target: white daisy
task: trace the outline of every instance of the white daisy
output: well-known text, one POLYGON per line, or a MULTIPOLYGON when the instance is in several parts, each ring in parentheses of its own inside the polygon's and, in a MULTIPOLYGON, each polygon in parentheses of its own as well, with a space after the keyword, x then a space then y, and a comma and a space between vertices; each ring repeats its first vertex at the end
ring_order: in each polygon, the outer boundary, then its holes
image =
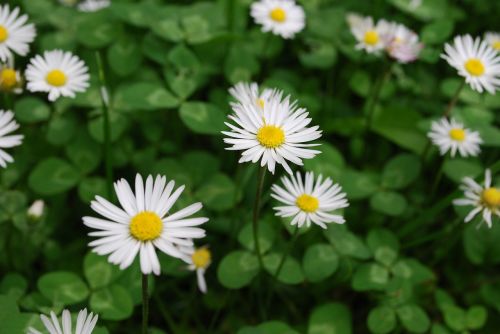
POLYGON ((274 35, 279 35, 286 39, 293 38, 295 34, 303 30, 305 26, 305 14, 303 8, 296 4, 294 0, 262 0, 256 1, 251 5, 251 15, 256 23, 261 25, 263 33, 271 31, 274 35))
POLYGON ((423 44, 419 42, 419 38, 418 35, 403 25, 401 24, 393 24, 388 35, 388 41, 386 49, 389 55, 396 60, 401 63, 408 63, 413 61, 417 59, 423 47, 423 44))
POLYGON ((43 56, 38 55, 31 59, 26 71, 26 78, 28 82, 27 88, 32 92, 49 92, 48 100, 52 101, 57 100, 60 96, 71 97, 75 97, 75 93, 80 92, 84 92, 89 86, 89 78, 88 69, 84 62, 70 52, 60 50, 46 51, 43 56))
MULTIPOLYGON (((234 98, 237 102, 244 105, 249 104, 253 104, 258 107, 262 109, 264 107, 265 101, 271 97, 275 91, 271 89, 264 89, 261 93, 257 83, 250 83, 240 82, 234 86, 229 89, 229 92, 234 98)), ((235 103, 231 103, 232 106, 235 103)))
POLYGON ((37 219, 41 218, 44 212, 45 204, 43 200, 39 199, 40 200, 35 200, 29 208, 27 212, 28 216, 31 218, 36 220, 37 219))
POLYGON ((9 5, 5 4, 6 5, 0 5, 0 60, 5 62, 15 54, 21 56, 25 56, 29 51, 29 44, 35 39, 36 33, 35 27, 32 23, 26 24, 29 16, 25 15, 19 16, 21 10, 17 7, 11 11, 9 5))
POLYGON ((292 174, 290 177, 285 176, 281 178, 284 188, 274 184, 272 187, 272 192, 271 196, 286 205, 273 208, 277 211, 276 215, 283 217, 293 217, 290 225, 297 225, 301 227, 306 223, 308 227, 313 223, 325 229, 329 223, 343 224, 345 221, 344 217, 340 215, 332 214, 333 211, 349 206, 345 193, 343 193, 340 185, 336 184, 329 178, 323 179, 321 174, 315 181, 314 172, 306 172, 304 182, 300 173, 298 171, 295 178, 292 174))
MULTIPOLYGON (((61 324, 54 312, 50 313, 51 318, 50 318, 42 314, 40 317, 47 331, 51 334, 91 334, 95 326, 98 319, 98 315, 91 313, 87 315, 87 310, 85 309, 80 311, 78 315, 75 329, 73 332, 72 326, 72 322, 70 312, 67 310, 62 311, 61 324)), ((43 334, 35 329, 30 327, 28 330, 27 334, 43 334)))
POLYGON ((488 227, 492 228, 492 216, 495 215, 500 217, 500 188, 492 185, 492 179, 491 172, 488 168, 485 172, 484 188, 469 177, 465 177, 463 180, 463 184, 460 188, 464 191, 465 198, 453 200, 453 204, 459 206, 472 206, 476 207, 465 217, 465 223, 471 221, 476 215, 482 211, 482 218, 487 223, 488 227))
POLYGON ((6 135, 18 129, 19 125, 14 119, 14 114, 10 111, 0 110, 0 166, 4 168, 10 163, 14 161, 11 155, 10 155, 3 150, 5 148, 9 148, 21 145, 24 135, 6 135))
POLYGON ((207 293, 207 288, 206 281, 204 276, 206 269, 210 266, 212 257, 209 248, 206 246, 198 248, 192 247, 182 247, 181 245, 180 250, 187 255, 186 260, 188 264, 188 269, 192 271, 196 271, 197 279, 197 283, 199 288, 202 293, 207 293))
POLYGON ((500 52, 500 33, 496 32, 486 32, 484 38, 487 43, 494 49, 498 52, 500 52))
POLYGON ((274 174, 276 163, 281 164, 288 173, 292 173, 287 160, 299 165, 303 164, 301 159, 309 159, 321 152, 307 148, 319 145, 307 143, 322 137, 318 126, 306 127, 311 121, 305 108, 299 108, 296 101, 290 103, 290 95, 282 100, 282 91, 275 91, 265 103, 263 108, 257 107, 255 103, 245 104, 238 103, 231 105, 234 113, 228 117, 237 124, 225 123, 232 131, 222 131, 228 138, 224 138, 224 142, 233 145, 226 149, 243 151, 239 163, 251 161, 255 164, 259 159, 261 167, 266 165, 269 171, 274 174))
POLYGON ((84 12, 94 12, 106 8, 110 6, 111 2, 110 0, 84 0, 78 4, 78 10, 84 12))
POLYGON ((363 17, 357 14, 352 13, 347 15, 347 21, 350 27, 351 32, 357 41, 356 49, 360 49, 364 50, 368 53, 378 53, 386 48, 388 41, 387 36, 391 28, 391 24, 385 20, 379 20, 375 25, 372 17, 363 17))
POLYGON ((98 232, 92 232, 88 235, 99 238, 88 244, 98 255, 109 255, 108 262, 119 265, 122 270, 131 265, 136 256, 140 251, 140 262, 142 273, 147 274, 152 273, 160 275, 160 264, 154 247, 169 255, 186 260, 186 256, 178 250, 178 246, 194 246, 191 239, 205 237, 205 231, 197 226, 207 222, 209 218, 186 218, 202 209, 202 203, 196 203, 174 213, 169 212, 184 189, 182 185, 173 192, 175 181, 167 182, 166 177, 158 175, 153 183, 153 176, 148 176, 144 185, 142 178, 138 173, 135 180, 135 195, 127 181, 122 179, 114 184, 115 191, 122 208, 116 206, 100 196, 96 196, 95 201, 91 201, 91 208, 105 218, 84 217, 83 221, 86 226, 99 230, 98 232))
POLYGON ((0 64, 0 91, 5 92, 11 92, 17 94, 22 93, 22 86, 23 84, 21 75, 19 71, 14 68, 11 64, 0 64))
POLYGON ((487 43, 479 38, 474 39, 469 35, 455 37, 453 44, 445 44, 445 53, 441 55, 450 65, 458 70, 459 75, 465 77, 465 81, 470 85, 472 89, 482 93, 484 89, 493 95, 500 86, 500 55, 487 43))
POLYGON ((457 152, 457 150, 462 157, 473 156, 477 156, 480 151, 480 145, 483 141, 477 131, 472 131, 466 128, 460 123, 453 119, 449 120, 445 117, 438 121, 434 121, 431 126, 431 130, 428 134, 428 136, 432 141, 439 148, 441 155, 445 155, 449 150, 453 158, 457 152))

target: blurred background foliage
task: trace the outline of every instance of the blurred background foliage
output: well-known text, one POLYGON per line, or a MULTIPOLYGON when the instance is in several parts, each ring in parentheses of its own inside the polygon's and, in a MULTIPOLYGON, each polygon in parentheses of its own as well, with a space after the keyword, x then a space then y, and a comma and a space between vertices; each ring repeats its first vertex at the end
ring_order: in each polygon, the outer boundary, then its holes
MULTIPOLYGON (((466 212, 452 207, 451 200, 459 195, 458 184, 463 176, 480 177, 487 166, 499 172, 499 123, 500 95, 480 95, 467 88, 462 92, 453 116, 480 132, 485 142, 480 158, 441 158, 434 149, 423 157, 430 120, 440 116, 462 79, 439 56, 444 44, 458 34, 482 35, 485 31, 499 29, 500 2, 485 0, 424 0, 420 8, 412 9, 408 0, 302 0, 307 16, 307 28, 292 41, 261 33, 248 16, 250 0, 186 1, 113 1, 112 6, 96 13, 80 13, 53 0, 7 0, 12 5, 20 5, 37 27, 38 35, 32 53, 58 48, 72 51, 82 57, 92 70, 92 86, 86 93, 49 104, 42 95, 26 94, 15 97, 14 110, 26 140, 15 152, 15 162, 0 173, 0 310, 1 333, 22 333, 27 325, 40 326, 38 313, 88 307, 100 315, 98 334, 139 332, 140 279, 138 265, 122 271, 87 250, 88 232, 80 218, 90 213, 89 202, 97 194, 106 195, 101 145, 103 138, 99 90, 95 52, 103 55, 111 98, 111 117, 114 176, 130 180, 135 173, 164 175, 186 185, 184 204, 202 200, 206 216, 210 217, 206 242, 212 250, 214 261, 207 273, 209 291, 205 296, 198 293, 194 276, 178 261, 162 256, 162 275, 153 279, 151 310, 152 333, 325 334, 374 333, 497 333, 500 326, 500 226, 477 229, 478 219, 467 225, 461 223, 466 212), (275 284, 268 275, 259 275, 250 228, 251 210, 255 188, 255 165, 237 165, 237 155, 224 150, 221 134, 229 109, 227 88, 240 81, 257 81, 267 87, 282 88, 306 107, 324 132, 321 156, 306 162, 305 168, 331 177, 342 185, 352 205, 344 212, 348 223, 324 231, 315 227, 301 233, 275 284), (389 65, 385 60, 356 51, 344 15, 352 11, 400 22, 418 32, 425 46, 421 59, 412 65, 393 65, 376 107, 371 133, 365 134, 365 114, 374 84, 389 65), (27 216, 27 207, 37 198, 44 198, 48 208, 40 220, 27 216), (430 190, 442 161, 444 175, 436 191, 430 190)), ((266 192, 260 240, 267 272, 274 272, 291 236, 291 227, 271 213, 272 202, 266 192)), ((267 178, 267 188, 278 179, 277 175, 267 178)), ((16 67, 24 68, 27 61, 18 61, 16 67)))

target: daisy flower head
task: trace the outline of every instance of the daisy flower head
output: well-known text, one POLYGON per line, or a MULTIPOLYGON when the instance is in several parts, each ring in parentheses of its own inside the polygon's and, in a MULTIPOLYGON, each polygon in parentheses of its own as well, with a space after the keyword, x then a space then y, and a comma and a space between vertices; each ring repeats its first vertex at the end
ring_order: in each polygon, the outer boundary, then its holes
POLYGON ((357 14, 352 13, 347 15, 347 21, 350 27, 351 32, 357 41, 356 49, 364 50, 368 53, 378 53, 384 49, 387 45, 387 35, 390 31, 391 27, 390 23, 385 20, 380 20, 375 24, 372 17, 363 17, 357 14))
POLYGON ((109 255, 108 261, 113 264, 119 265, 121 270, 129 267, 139 252, 141 270, 143 274, 160 274, 160 265, 155 248, 173 257, 180 258, 186 261, 186 255, 179 250, 179 246, 192 247, 193 243, 192 239, 205 237, 205 231, 198 226, 208 221, 208 218, 201 217, 193 218, 188 218, 202 209, 202 203, 196 203, 176 212, 170 212, 173 206, 181 194, 185 187, 181 186, 174 191, 175 181, 167 182, 166 177, 158 175, 154 181, 151 175, 143 183, 143 179, 138 173, 135 180, 135 194, 126 180, 122 179, 116 182, 114 186, 121 208, 98 196, 91 203, 91 208, 105 218, 84 217, 83 221, 86 226, 98 230, 88 235, 98 238, 88 244, 96 254, 103 255, 109 255))
POLYGON ((271 32, 284 38, 287 39, 293 38, 295 34, 296 34, 303 30, 305 26, 305 14, 303 8, 299 5, 296 4, 294 0, 260 0, 252 3, 251 8, 251 15, 256 23, 262 25, 262 32, 271 32))
POLYGON ((81 2, 80 2, 77 7, 79 11, 84 12, 95 12, 108 7, 110 6, 111 2, 110 0, 85 0, 81 2))
POLYGON ((19 124, 14 120, 14 116, 13 112, 9 111, 0 110, 0 167, 6 168, 7 164, 14 161, 13 157, 4 151, 3 149, 18 146, 21 144, 24 137, 23 135, 8 135, 19 128, 19 124))
POLYGON ((498 32, 486 32, 484 36, 485 41, 494 49, 498 52, 500 52, 500 33, 498 32))
POLYGON ((388 34, 388 40, 386 49, 390 57, 394 58, 396 60, 401 63, 408 63, 416 60, 418 57, 423 47, 423 44, 419 42, 419 39, 418 35, 408 28, 401 24, 393 24, 391 30, 388 34))
POLYGON ((492 94, 500 88, 500 55, 485 41, 483 41, 478 37, 474 39, 469 35, 463 36, 456 36, 452 44, 445 44, 445 52, 440 56, 444 59, 453 67, 457 70, 459 75, 465 78, 466 83, 468 83, 472 89, 481 93, 485 90, 492 94))
MULTIPOLYGON (((251 104, 255 104, 255 106, 262 109, 264 107, 265 101, 269 99, 273 94, 275 92, 271 89, 265 89, 261 91, 257 83, 252 83, 240 82, 235 85, 229 89, 229 92, 235 100, 239 103, 244 105, 251 104)), ((231 103, 232 107, 235 103, 231 103)))
POLYGON ((466 128, 460 123, 452 119, 449 120, 445 117, 437 121, 434 121, 431 126, 431 130, 428 134, 428 136, 431 140, 439 149, 441 155, 445 155, 449 150, 452 158, 453 158, 458 150, 460 156, 465 157, 478 155, 480 151, 480 144, 483 142, 479 134, 479 132, 470 130, 466 128))
MULTIPOLYGON (((94 315, 93 313, 87 314, 87 310, 85 309, 79 312, 77 319, 76 325, 73 332, 72 325, 71 315, 68 310, 64 310, 60 322, 54 312, 50 312, 50 318, 45 315, 41 315, 40 317, 44 325, 46 330, 51 334, 91 334, 95 326, 98 319, 98 314, 94 315)), ((30 327, 28 330, 27 334, 43 334, 35 329, 30 327)))
POLYGON ((212 260, 212 256, 210 251, 208 247, 204 246, 199 248, 195 248, 194 246, 188 247, 182 247, 181 245, 180 250, 187 255, 186 260, 188 264, 188 269, 196 272, 198 288, 203 293, 207 293, 207 288, 206 281, 204 275, 206 270, 210 265, 212 260))
POLYGON ((482 218, 490 229, 492 226, 492 216, 496 215, 496 216, 500 217, 500 188, 492 185, 492 177, 491 172, 488 168, 485 172, 484 186, 482 186, 477 183, 470 177, 464 177, 461 188, 464 192, 464 198, 454 200, 452 204, 459 206, 472 206, 474 207, 464 219, 465 223, 470 222, 477 214, 482 213, 482 218))
POLYGON ((4 62, 13 57, 14 53, 20 56, 25 56, 29 51, 29 44, 35 39, 36 35, 35 25, 28 23, 27 25, 28 17, 26 14, 20 16, 20 11, 19 7, 13 8, 12 12, 8 4, 0 5, 0 60, 4 62))
POLYGON ((11 64, 0 64, 0 91, 3 92, 19 94, 22 93, 22 86, 23 84, 21 75, 19 71, 14 68, 11 64))
POLYGON ((55 101, 61 96, 74 98, 77 92, 84 92, 89 86, 89 77, 88 68, 82 60, 70 52, 59 50, 45 51, 43 55, 38 55, 31 59, 26 71, 27 87, 30 92, 45 92, 49 93, 48 98, 51 101, 55 101))
POLYGON ((333 211, 350 206, 340 185, 336 184, 329 178, 323 179, 321 174, 316 179, 313 172, 307 172, 304 179, 298 171, 296 175, 284 176, 281 179, 284 188, 275 184, 272 187, 272 197, 285 205, 274 208, 277 216, 286 217, 293 217, 290 225, 297 225, 301 228, 305 223, 308 227, 313 223, 325 229, 329 223, 334 223, 341 224, 345 223, 344 217, 333 213, 333 211))
POLYGON ((222 132, 226 137, 223 142, 232 145, 226 149, 243 151, 239 163, 251 161, 255 163, 259 160, 262 167, 267 165, 267 169, 274 174, 276 164, 282 165, 288 173, 292 173, 287 161, 300 165, 304 164, 301 159, 309 159, 321 152, 308 147, 320 145, 308 143, 321 137, 319 126, 307 127, 311 121, 305 108, 297 107, 297 101, 291 102, 290 97, 282 98, 284 92, 274 91, 261 108, 254 103, 248 104, 237 103, 232 106, 234 114, 228 116, 236 124, 225 123, 231 130, 222 132))

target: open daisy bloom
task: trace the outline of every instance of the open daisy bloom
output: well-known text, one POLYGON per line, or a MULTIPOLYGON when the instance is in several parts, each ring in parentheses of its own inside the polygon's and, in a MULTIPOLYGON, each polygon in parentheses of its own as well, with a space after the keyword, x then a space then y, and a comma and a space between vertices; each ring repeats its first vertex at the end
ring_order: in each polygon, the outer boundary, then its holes
POLYGON ((464 178, 461 188, 464 192, 465 198, 453 200, 453 204, 459 206, 472 206, 476 207, 464 218, 466 223, 470 221, 478 214, 482 211, 482 218, 490 229, 492 226, 492 216, 495 215, 500 217, 500 188, 492 185, 492 179, 491 172, 488 168, 485 173, 484 187, 475 182, 472 178, 468 177, 464 178))
POLYGON ((49 93, 48 99, 51 101, 57 100, 60 96, 71 97, 73 98, 77 92, 84 92, 89 86, 89 78, 88 69, 84 62, 70 52, 58 50, 44 52, 43 56, 38 55, 31 59, 26 71, 26 78, 28 82, 27 88, 32 92, 45 92, 49 93))
MULTIPOLYGON (((257 83, 250 83, 240 82, 234 86, 229 89, 229 92, 234 98, 237 102, 244 105, 251 104, 255 104, 255 106, 262 109, 266 101, 272 96, 275 91, 268 89, 264 89, 261 93, 257 83)), ((235 103, 231 103, 232 106, 235 103)))
POLYGON ((391 30, 388 35, 388 40, 386 48, 389 56, 401 63, 408 63, 413 61, 417 59, 423 47, 423 44, 419 42, 419 38, 418 35, 403 25, 401 24, 392 24, 391 30))
POLYGON ((347 15, 347 21, 350 27, 351 32, 357 41, 356 49, 360 49, 364 50, 368 53, 378 53, 387 47, 388 40, 387 36, 392 26, 385 20, 379 20, 375 25, 372 17, 363 17, 357 14, 352 13, 347 15))
POLYGON ((453 44, 445 44, 445 53, 441 55, 450 65, 458 70, 459 75, 463 76, 472 89, 481 93, 485 90, 492 94, 500 88, 500 55, 487 42, 483 41, 479 38, 474 39, 469 35, 455 37, 453 44))
POLYGON ((207 293, 207 287, 206 282, 204 276, 206 269, 210 266, 212 258, 211 252, 207 246, 204 246, 199 248, 191 247, 180 247, 181 251, 187 255, 186 261, 188 264, 188 269, 192 271, 196 271, 198 288, 203 293, 207 293))
POLYGON ((246 104, 236 103, 231 106, 235 114, 228 116, 236 125, 226 122, 231 131, 222 131, 228 138, 224 138, 224 142, 233 145, 227 150, 238 150, 243 151, 239 163, 250 161, 254 163, 260 160, 260 166, 266 166, 270 172, 274 173, 276 164, 281 164, 288 173, 292 173, 287 160, 299 165, 303 164, 301 159, 309 159, 321 152, 307 148, 318 144, 307 143, 322 137, 318 126, 306 127, 311 121, 305 108, 298 108, 296 101, 290 103, 290 97, 282 98, 283 93, 277 91, 268 98, 262 109, 254 103, 246 104))
POLYGON ((110 0, 84 0, 78 4, 78 10, 84 12, 94 12, 106 8, 110 6, 111 2, 110 0))
POLYGON ((494 49, 498 52, 500 52, 500 33, 496 32, 486 32, 484 36, 485 41, 494 49))
POLYGON ((329 178, 323 179, 321 174, 315 179, 313 172, 306 172, 304 181, 301 174, 297 171, 296 176, 292 175, 289 177, 285 176, 281 178, 284 188, 277 185, 272 185, 272 192, 271 196, 285 205, 273 208, 277 211, 276 215, 283 217, 293 217, 290 225, 297 225, 301 228, 305 223, 308 227, 313 223, 325 229, 329 223, 343 224, 345 220, 343 216, 331 213, 336 210, 344 208, 349 206, 345 193, 343 193, 340 185, 336 184, 329 178))
POLYGON ((10 155, 3 150, 5 148, 9 148, 21 145, 24 135, 7 135, 19 128, 19 124, 14 120, 14 114, 10 111, 0 110, 0 166, 4 168, 10 163, 14 161, 11 155, 10 155))
POLYGON ((480 144, 482 143, 482 139, 477 131, 472 131, 466 128, 460 123, 453 119, 449 120, 445 117, 438 121, 434 121, 431 126, 431 130, 428 135, 428 136, 436 146, 438 146, 441 155, 445 155, 449 150, 452 157, 454 157, 457 151, 462 157, 473 156, 477 156, 480 151, 480 144))
POLYGON ((19 15, 21 10, 17 7, 11 10, 8 4, 0 5, 0 60, 4 62, 13 57, 13 53, 24 57, 29 51, 29 44, 35 39, 36 33, 35 26, 32 24, 26 24, 28 17, 27 15, 19 15))
POLYGON ((122 208, 116 206, 100 196, 96 196, 95 200, 91 202, 91 208, 105 218, 83 217, 84 225, 100 231, 88 233, 97 239, 89 243, 95 253, 102 255, 109 255, 108 261, 119 266, 124 269, 130 266, 139 252, 140 256, 140 266, 143 274, 160 274, 160 265, 155 248, 171 256, 187 260, 187 256, 178 249, 178 246, 193 247, 193 239, 205 237, 205 231, 198 226, 208 221, 207 217, 187 218, 202 209, 202 203, 196 203, 174 213, 169 212, 184 189, 184 185, 174 190, 175 181, 168 182, 165 176, 157 176, 154 181, 151 175, 147 177, 145 184, 142 177, 138 174, 135 180, 135 195, 127 181, 123 179, 114 183, 115 191, 122 208))
POLYGON ((262 0, 256 1, 251 5, 251 15, 254 19, 256 23, 261 25, 263 33, 271 31, 274 35, 279 35, 286 39, 293 38, 295 34, 303 30, 305 26, 305 14, 303 8, 296 4, 294 0, 262 0))
POLYGON ((0 91, 3 92, 19 94, 22 92, 22 78, 20 72, 15 69, 11 64, 0 64, 0 91))
MULTIPOLYGON (((95 326, 98 319, 98 315, 91 313, 87 315, 87 310, 85 309, 79 312, 77 319, 76 325, 73 332, 71 316, 71 313, 67 310, 62 311, 61 324, 54 312, 50 313, 50 318, 42 314, 40 317, 47 331, 51 334, 91 334, 95 326)), ((37 330, 30 327, 28 330, 27 334, 43 334, 37 330)))

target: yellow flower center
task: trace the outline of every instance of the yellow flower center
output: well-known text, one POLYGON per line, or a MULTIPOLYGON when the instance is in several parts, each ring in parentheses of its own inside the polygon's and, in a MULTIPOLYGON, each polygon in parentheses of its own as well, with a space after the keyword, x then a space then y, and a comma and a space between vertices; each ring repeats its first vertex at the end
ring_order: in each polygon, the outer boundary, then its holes
POLYGON ((315 212, 318 208, 319 206, 319 202, 317 198, 306 194, 302 194, 304 195, 299 196, 296 201, 296 205, 303 211, 309 213, 315 212))
POLYGON ((15 69, 5 68, 0 71, 0 88, 4 90, 10 90, 16 86, 17 84, 17 75, 15 69))
POLYGON ((269 125, 265 125, 260 128, 257 134, 257 139, 261 145, 267 148, 275 148, 281 146, 285 141, 285 135, 284 131, 280 128, 275 126, 269 125))
POLYGON ((450 130, 449 133, 450 138, 456 141, 463 141, 465 138, 466 134, 464 130, 460 128, 454 128, 450 130))
POLYGON ((8 31, 4 26, 0 25, 0 43, 6 41, 9 36, 9 32, 8 31))
POLYGON ((263 109, 265 104, 265 103, 264 99, 260 98, 257 100, 257 103, 261 109, 263 109))
POLYGON ((196 250, 195 251, 192 255, 192 259, 193 263, 196 268, 207 268, 211 261, 211 254, 207 247, 203 247, 196 250))
POLYGON ((495 41, 492 45, 493 48, 497 50, 500 50, 500 39, 499 41, 495 41))
POLYGON ((278 7, 278 8, 273 9, 270 13, 270 18, 275 21, 280 23, 285 21, 286 19, 286 13, 283 9, 278 7))
POLYGON ((143 211, 136 215, 132 218, 129 227, 131 235, 136 239, 140 241, 148 241, 153 240, 159 237, 163 229, 163 223, 160 217, 156 213, 147 211, 143 211))
POLYGON ((480 60, 476 58, 472 58, 468 60, 467 60, 465 64, 465 69, 473 76, 480 76, 485 73, 485 68, 481 60, 480 60))
POLYGON ((66 84, 67 80, 65 73, 60 70, 56 69, 51 71, 47 74, 46 79, 47 83, 53 86, 58 87, 64 86, 66 84))
POLYGON ((364 38, 364 42, 369 45, 373 46, 377 44, 379 40, 379 36, 377 32, 373 30, 371 30, 366 32, 364 38))
POLYGON ((489 207, 492 208, 500 206, 500 190, 496 188, 492 187, 491 188, 485 189, 482 194, 482 199, 485 204, 489 207))

